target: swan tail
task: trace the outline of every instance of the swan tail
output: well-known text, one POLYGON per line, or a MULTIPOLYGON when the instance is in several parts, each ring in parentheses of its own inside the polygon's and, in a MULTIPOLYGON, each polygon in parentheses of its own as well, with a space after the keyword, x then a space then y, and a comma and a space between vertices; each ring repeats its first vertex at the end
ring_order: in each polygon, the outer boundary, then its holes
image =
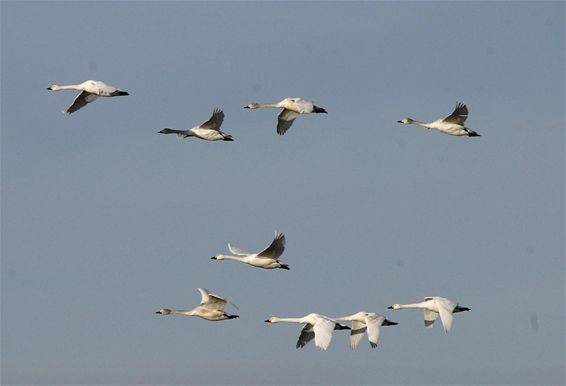
POLYGON ((222 140, 225 141, 234 141, 233 137, 232 136, 232 135, 224 133, 221 133, 223 137, 222 140))
POLYGON ((232 319, 239 318, 239 315, 234 315, 224 314, 224 316, 228 319, 232 319))

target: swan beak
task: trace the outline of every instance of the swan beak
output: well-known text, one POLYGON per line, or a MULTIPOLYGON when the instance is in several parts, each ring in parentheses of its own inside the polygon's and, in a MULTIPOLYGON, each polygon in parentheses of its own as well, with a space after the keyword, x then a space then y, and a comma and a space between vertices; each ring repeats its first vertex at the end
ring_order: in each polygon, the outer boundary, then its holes
POLYGON ((211 259, 215 260, 218 259, 214 256, 212 256, 211 259))
POLYGON ((161 314, 161 312, 159 311, 154 312, 157 314, 161 314))
POLYGON ((397 123, 404 123, 400 120, 398 120, 397 123))
POLYGON ((245 109, 249 109, 249 106, 244 106, 245 109))
POLYGON ((393 309, 393 307, 391 306, 389 306, 388 309, 393 309))
POLYGON ((266 320, 263 322, 270 323, 270 321, 268 320, 266 320))

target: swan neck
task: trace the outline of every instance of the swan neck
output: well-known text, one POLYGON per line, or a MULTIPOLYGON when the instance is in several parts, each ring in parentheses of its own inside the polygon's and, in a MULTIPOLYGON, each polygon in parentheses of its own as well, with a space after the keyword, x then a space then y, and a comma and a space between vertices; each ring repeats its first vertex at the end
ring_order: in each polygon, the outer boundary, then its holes
POLYGON ((292 317, 282 318, 275 317, 272 319, 272 323, 288 322, 293 323, 304 323, 304 322, 303 318, 296 318, 292 317))
POLYGON ((425 303, 421 302, 422 303, 404 304, 400 304, 398 308, 427 308, 425 303))

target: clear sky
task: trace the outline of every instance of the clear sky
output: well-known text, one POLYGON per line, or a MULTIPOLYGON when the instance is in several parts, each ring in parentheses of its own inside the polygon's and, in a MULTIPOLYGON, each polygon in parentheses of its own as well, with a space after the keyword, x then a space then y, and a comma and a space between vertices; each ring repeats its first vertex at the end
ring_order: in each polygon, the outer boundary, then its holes
POLYGON ((57 2, 1 1, 1 253, 1 382, 10 384, 565 384, 564 168, 565 6, 564 1, 428 2, 148 2, 57 2), (267 316, 300 316, 313 312, 337 317, 363 310, 379 312, 400 325, 383 329, 379 347, 373 351, 365 339, 356 351, 349 350, 347 333, 337 330, 326 353, 312 345, 296 350, 299 325, 263 323, 267 316), (286 233, 287 247, 282 259, 292 270, 262 270, 234 262, 210 260, 211 255, 227 252, 227 242, 257 251, 269 243, 276 229, 286 233), (452 332, 424 329, 421 310, 387 310, 391 303, 414 303, 431 294, 451 298, 473 311, 456 315, 452 332), (240 319, 214 323, 191 317, 155 315, 158 308, 190 308, 200 301, 197 287, 206 287, 238 304, 240 319), (130 92, 130 96, 99 100, 71 115, 62 113, 78 92, 47 92, 48 85, 80 83, 88 79, 102 80, 130 92), (275 133, 277 110, 244 110, 250 102, 276 102, 286 97, 305 97, 329 112, 298 118, 284 137, 275 133), (448 115, 458 100, 469 105, 468 125, 482 137, 454 137, 419 127, 396 124, 403 116, 428 121, 448 115), (206 120, 216 106, 227 114, 222 129, 234 136, 235 142, 207 142, 157 134, 162 127, 187 128, 206 120))

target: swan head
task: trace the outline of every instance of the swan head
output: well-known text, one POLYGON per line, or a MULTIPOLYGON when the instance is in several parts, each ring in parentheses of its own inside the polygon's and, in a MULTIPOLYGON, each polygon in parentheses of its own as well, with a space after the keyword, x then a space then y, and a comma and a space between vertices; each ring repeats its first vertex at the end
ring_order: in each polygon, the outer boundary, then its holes
POLYGON ((56 85, 52 85, 48 87, 47 86, 47 90, 56 91, 60 90, 60 86, 56 85))
POLYGON ((172 129, 168 128, 165 128, 161 130, 157 133, 167 134, 169 134, 173 133, 172 129))
POLYGON ((158 311, 156 311, 156 315, 157 314, 167 315, 171 313, 171 310, 169 309, 161 309, 158 311))
POLYGON ((257 103, 251 103, 245 106, 244 107, 244 108, 249 109, 255 109, 259 107, 257 103))
POLYGON ((414 122, 411 118, 404 118, 402 119, 397 121, 397 123, 406 124, 410 124, 414 122))
POLYGON ((270 317, 265 320, 266 323, 274 323, 278 322, 279 318, 275 317, 270 317))
POLYGON ((213 260, 222 260, 224 259, 224 255, 218 254, 213 256, 210 258, 213 260))
POLYGON ((402 307, 400 307, 400 304, 399 304, 393 304, 387 308, 390 309, 396 310, 402 307))

